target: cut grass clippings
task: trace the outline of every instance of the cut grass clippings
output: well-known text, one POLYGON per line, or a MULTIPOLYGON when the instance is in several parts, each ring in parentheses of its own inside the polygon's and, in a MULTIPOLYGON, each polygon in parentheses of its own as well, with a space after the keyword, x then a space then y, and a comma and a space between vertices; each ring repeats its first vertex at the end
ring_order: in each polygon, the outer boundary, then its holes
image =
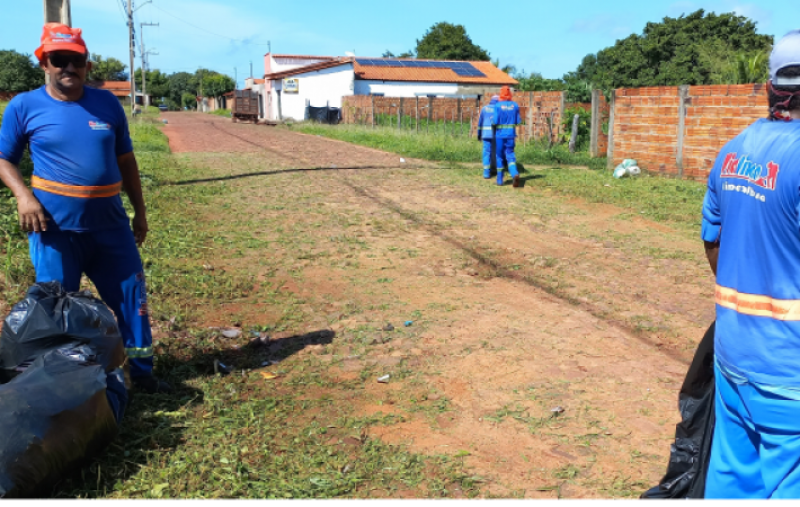
MULTIPOLYGON (((397 424, 402 418, 357 418, 350 399, 365 389, 365 379, 343 384, 326 374, 326 367, 308 356, 289 359, 308 337, 293 337, 279 355, 284 359, 271 375, 260 375, 262 362, 276 357, 267 350, 248 349, 249 331, 236 340, 220 341, 217 332, 196 327, 199 312, 210 312, 251 292, 253 278, 247 274, 204 270, 203 261, 216 246, 212 225, 203 219, 230 191, 226 183, 178 186, 170 183, 206 174, 203 167, 172 155, 154 114, 149 111, 131 121, 130 127, 147 203, 150 232, 141 252, 148 280, 152 322, 162 337, 156 344, 156 373, 170 382, 176 390, 170 396, 134 394, 121 425, 119 438, 95 460, 64 479, 52 495, 63 498, 362 498, 402 496, 435 498, 479 494, 476 480, 463 473, 463 460, 448 456, 427 456, 409 452, 405 446, 386 444, 368 437, 369 426, 397 424), (222 376, 214 374, 214 359, 238 366, 233 374, 222 376), (314 395, 313 389, 337 386, 337 395, 314 395)), ((13 278, 14 284, 3 284, 2 296, 9 303, 20 299, 34 278, 27 254, 27 242, 16 221, 16 202, 3 187, 0 205, 3 257, 6 261, 5 278, 13 278)), ((247 236, 235 239, 228 248, 247 249, 247 236)), ((290 303, 288 296, 276 295, 273 303, 281 308, 290 303)), ((23 171, 30 176, 30 158, 25 158, 23 171)))

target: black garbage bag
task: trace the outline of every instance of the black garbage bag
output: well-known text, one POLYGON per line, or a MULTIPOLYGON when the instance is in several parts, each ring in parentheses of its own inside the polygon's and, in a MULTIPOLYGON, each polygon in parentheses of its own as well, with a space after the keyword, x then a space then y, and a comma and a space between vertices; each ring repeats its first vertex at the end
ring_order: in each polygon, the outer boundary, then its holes
POLYGON ((34 284, 29 290, 25 298, 14 306, 4 321, 0 335, 0 383, 12 379, 32 360, 46 352, 74 343, 89 345, 94 351, 97 361, 108 373, 124 364, 125 356, 124 348, 115 317, 111 311, 104 303, 87 292, 67 293, 58 281, 34 284))
POLYGON ((714 340, 715 324, 712 323, 699 345, 684 381, 679 396, 679 404, 682 420, 676 427, 675 440, 671 447, 670 459, 666 473, 658 486, 654 487, 642 494, 642 499, 661 499, 676 498, 693 499, 704 498, 705 484, 711 452, 715 419, 714 340))
MULTIPOLYGON (((11 381, 0 386, 0 493, 0 497, 48 497, 53 487, 63 476, 103 450, 117 435, 117 422, 106 392, 108 375, 102 365, 94 361, 96 356, 89 346, 79 345, 49 351, 35 359, 31 365, 11 381)), ((123 406, 127 399, 119 400, 116 393, 112 396, 123 406)))

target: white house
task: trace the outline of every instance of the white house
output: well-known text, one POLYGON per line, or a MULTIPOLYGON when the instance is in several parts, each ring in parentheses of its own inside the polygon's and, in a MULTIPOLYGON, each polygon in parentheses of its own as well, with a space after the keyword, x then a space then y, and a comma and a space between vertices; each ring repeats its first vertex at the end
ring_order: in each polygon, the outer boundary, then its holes
POLYGON ((265 59, 265 80, 263 92, 267 118, 271 120, 290 119, 305 120, 307 106, 318 107, 341 107, 343 97, 353 95, 369 95, 393 97, 451 97, 472 98, 491 93, 497 93, 502 85, 514 87, 519 83, 489 62, 475 61, 470 62, 383 58, 337 57, 266 54, 265 59))

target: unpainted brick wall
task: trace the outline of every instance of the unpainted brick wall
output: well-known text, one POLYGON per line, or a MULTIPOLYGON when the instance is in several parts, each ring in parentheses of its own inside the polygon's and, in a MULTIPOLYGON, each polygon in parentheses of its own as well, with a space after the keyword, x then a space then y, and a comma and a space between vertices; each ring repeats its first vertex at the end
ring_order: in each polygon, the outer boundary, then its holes
MULTIPOLYGON (((563 104, 563 92, 514 92, 513 99, 520 107, 520 112, 523 123, 517 130, 519 142, 526 142, 532 139, 547 139, 550 134, 548 119, 552 115, 554 124, 553 141, 555 142, 562 131, 561 121, 563 104)), ((440 121, 470 123, 469 134, 474 136, 481 108, 490 102, 491 97, 485 95, 479 104, 476 99, 436 98, 419 97, 419 118, 440 121)), ((397 115, 401 102, 399 97, 348 96, 343 99, 342 123, 351 123, 372 125, 373 101, 377 124, 380 115, 397 115)), ((402 103, 403 115, 417 118, 417 98, 404 98, 402 103)))
POLYGON ((349 96, 343 98, 342 115, 342 123, 373 125, 373 103, 376 124, 386 120, 386 116, 393 116, 395 121, 402 108, 402 116, 422 120, 469 123, 474 116, 476 120, 478 108, 476 99, 409 97, 403 98, 393 97, 349 96))
POLYGON ((678 163, 678 152, 680 96, 678 87, 662 87, 616 90, 613 132, 613 165, 619 164, 623 159, 630 158, 636 159, 641 169, 649 172, 698 180, 705 180, 713 166, 717 153, 724 145, 757 119, 767 117, 767 98, 765 85, 759 84, 743 85, 709 85, 688 87, 688 95, 685 100, 685 113, 683 131, 683 171, 681 175, 678 163))
POLYGON ((727 142, 735 137, 756 120, 767 117, 768 105, 766 86, 762 84, 743 85, 695 86, 690 87, 686 107, 684 151, 683 149, 684 177, 702 180, 707 179, 719 151, 727 142))

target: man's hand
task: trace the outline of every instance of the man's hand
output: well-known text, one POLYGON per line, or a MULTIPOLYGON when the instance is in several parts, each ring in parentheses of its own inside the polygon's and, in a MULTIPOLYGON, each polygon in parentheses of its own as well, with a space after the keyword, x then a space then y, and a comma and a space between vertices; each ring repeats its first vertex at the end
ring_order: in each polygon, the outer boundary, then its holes
POLYGON ((148 232, 148 227, 147 220, 144 214, 140 214, 136 213, 132 221, 132 227, 135 240, 138 246, 141 246, 145 240, 148 232))
POLYGON ((43 232, 47 230, 47 219, 42 206, 38 200, 31 194, 18 199, 17 206, 21 229, 25 232, 43 232))

